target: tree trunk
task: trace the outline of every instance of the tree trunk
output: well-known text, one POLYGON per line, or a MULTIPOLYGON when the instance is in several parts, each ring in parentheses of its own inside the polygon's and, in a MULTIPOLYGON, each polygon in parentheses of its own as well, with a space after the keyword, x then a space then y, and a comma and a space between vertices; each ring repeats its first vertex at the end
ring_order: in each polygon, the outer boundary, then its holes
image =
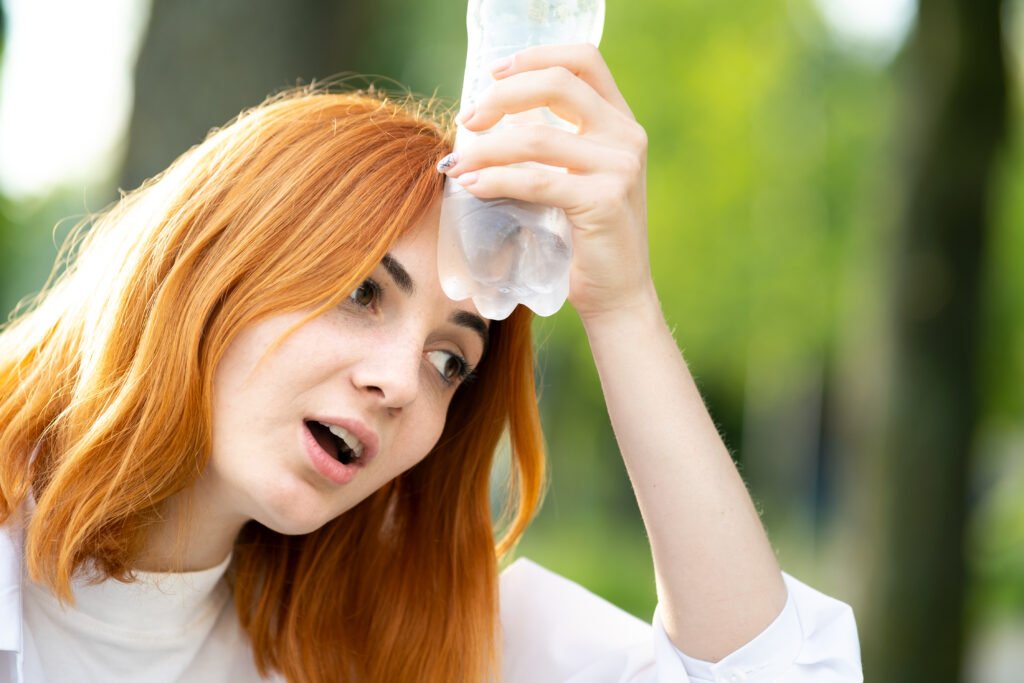
MULTIPOLYGON (((135 95, 126 160, 122 172, 122 187, 130 189, 166 167, 175 157, 202 140, 210 129, 227 123, 243 109, 260 103, 267 95, 287 87, 344 74, 387 74, 398 79, 411 56, 410 32, 415 30, 416 16, 406 8, 415 6, 406 0, 380 0, 373 2, 350 0, 232 0, 153 0, 148 30, 137 66, 135 95)), ((357 79, 360 88, 368 83, 357 79)))
POLYGON ((979 411, 979 376, 977 359, 980 337, 981 283, 995 172, 1007 125, 1006 80, 999 1, 931 0, 920 3, 917 29, 908 49, 905 77, 906 160, 904 205, 897 234, 889 332, 893 350, 881 472, 881 541, 875 548, 869 596, 872 606, 861 626, 867 681, 956 681, 961 675, 966 583, 965 545, 970 454, 979 411))

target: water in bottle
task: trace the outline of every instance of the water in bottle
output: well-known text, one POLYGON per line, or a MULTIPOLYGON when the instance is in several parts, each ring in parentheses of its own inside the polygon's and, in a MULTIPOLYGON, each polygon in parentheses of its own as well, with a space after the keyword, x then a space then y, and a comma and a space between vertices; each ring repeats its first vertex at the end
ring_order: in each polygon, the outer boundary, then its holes
MULTIPOLYGON (((520 302, 544 317, 559 310, 568 296, 570 263, 572 254, 571 225, 562 209, 502 198, 490 200, 478 199, 450 178, 445 184, 441 210, 438 263, 442 287, 449 297, 456 300, 471 298, 482 315, 494 320, 505 319, 520 302)), ((587 43, 598 45, 604 22, 604 0, 469 0, 467 15, 468 47, 462 98, 462 109, 474 104, 483 90, 493 82, 487 67, 496 60, 533 45, 587 43)), ((483 135, 504 126, 545 124, 575 131, 574 127, 545 108, 506 117, 483 135)), ((456 152, 478 135, 460 126, 456 135, 456 152)), ((551 169, 531 162, 525 165, 551 169)))

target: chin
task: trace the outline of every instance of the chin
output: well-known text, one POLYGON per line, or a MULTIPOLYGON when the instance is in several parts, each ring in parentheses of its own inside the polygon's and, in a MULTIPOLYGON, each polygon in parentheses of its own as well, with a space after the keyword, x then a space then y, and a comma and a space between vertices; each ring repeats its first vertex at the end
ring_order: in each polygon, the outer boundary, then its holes
POLYGON ((314 510, 300 510, 290 509, 269 511, 255 520, 272 531, 285 535, 294 536, 304 535, 314 532, 339 515, 329 514, 314 510))
POLYGON ((261 497, 258 514, 254 516, 255 521, 278 533, 286 535, 303 535, 315 531, 328 522, 340 515, 343 510, 338 510, 336 505, 329 505, 322 492, 302 482, 293 482, 292 485, 278 485, 261 497))

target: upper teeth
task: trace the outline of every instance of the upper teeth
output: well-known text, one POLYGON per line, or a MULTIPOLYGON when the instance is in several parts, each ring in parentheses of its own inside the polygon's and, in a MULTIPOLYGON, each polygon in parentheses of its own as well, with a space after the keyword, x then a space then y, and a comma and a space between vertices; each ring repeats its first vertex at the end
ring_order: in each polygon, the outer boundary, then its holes
POLYGON ((343 427, 321 423, 325 427, 327 427, 332 434, 344 441, 348 447, 357 459, 362 455, 364 447, 357 437, 343 427))

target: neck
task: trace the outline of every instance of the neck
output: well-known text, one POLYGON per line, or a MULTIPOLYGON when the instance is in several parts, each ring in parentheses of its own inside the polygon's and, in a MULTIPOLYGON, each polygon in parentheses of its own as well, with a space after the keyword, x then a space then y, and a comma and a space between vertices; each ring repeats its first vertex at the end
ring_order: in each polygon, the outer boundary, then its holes
POLYGON ((179 493, 167 500, 162 508, 160 521, 151 528, 144 548, 135 565, 136 569, 149 572, 187 572, 208 569, 220 564, 231 552, 236 538, 247 519, 229 515, 220 510, 212 510, 201 502, 216 499, 206 495, 197 495, 204 484, 202 478, 192 487, 179 493))

